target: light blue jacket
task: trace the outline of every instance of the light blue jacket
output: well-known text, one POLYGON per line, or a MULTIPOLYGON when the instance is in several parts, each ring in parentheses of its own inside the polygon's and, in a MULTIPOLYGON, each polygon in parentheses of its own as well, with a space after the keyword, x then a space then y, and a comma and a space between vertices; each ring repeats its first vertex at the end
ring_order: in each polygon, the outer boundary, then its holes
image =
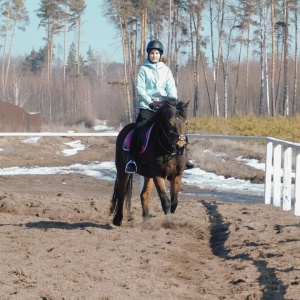
POLYGON ((169 97, 177 99, 177 90, 173 76, 170 69, 163 62, 153 63, 146 59, 143 65, 140 69, 138 73, 137 79, 137 83, 138 105, 139 109, 150 109, 149 105, 153 100, 154 98, 158 98, 169 97))

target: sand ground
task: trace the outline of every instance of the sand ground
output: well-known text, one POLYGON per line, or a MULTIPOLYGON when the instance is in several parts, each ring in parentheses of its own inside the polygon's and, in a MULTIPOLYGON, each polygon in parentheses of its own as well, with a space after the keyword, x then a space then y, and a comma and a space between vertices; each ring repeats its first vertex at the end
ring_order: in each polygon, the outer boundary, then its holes
MULTIPOLYGON (((169 216, 163 215, 157 194, 153 193, 150 210, 153 216, 148 222, 142 222, 139 194, 139 179, 135 177, 132 205, 133 220, 124 221, 122 228, 113 226, 108 211, 114 183, 74 174, 68 175, 0 176, 0 300, 67 299, 198 299, 202 300, 227 299, 245 300, 262 299, 274 300, 287 299, 299 300, 300 280, 300 218, 293 215, 293 211, 286 212, 277 207, 261 204, 243 204, 226 202, 217 199, 181 194, 176 214, 169 216)), ((20 166, 47 166, 114 160, 114 139, 89 138, 85 142, 88 148, 71 157, 62 156, 61 151, 70 139, 56 138, 44 139, 35 144, 23 144, 19 139, 0 138, 0 161, 1 167, 20 166)), ((182 186, 182 191, 193 191, 191 187, 182 186)))

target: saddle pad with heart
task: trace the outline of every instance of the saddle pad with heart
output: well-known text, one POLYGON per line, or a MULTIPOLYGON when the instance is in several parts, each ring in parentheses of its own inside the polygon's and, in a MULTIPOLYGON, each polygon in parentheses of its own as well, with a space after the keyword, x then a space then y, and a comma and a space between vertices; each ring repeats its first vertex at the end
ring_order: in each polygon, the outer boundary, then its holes
MULTIPOLYGON (((142 143, 140 153, 142 153, 146 150, 148 143, 151 131, 154 125, 153 123, 150 127, 143 129, 141 133, 141 137, 142 143)), ((123 144, 123 150, 128 151, 129 151, 131 141, 134 129, 130 131, 125 138, 123 144)))

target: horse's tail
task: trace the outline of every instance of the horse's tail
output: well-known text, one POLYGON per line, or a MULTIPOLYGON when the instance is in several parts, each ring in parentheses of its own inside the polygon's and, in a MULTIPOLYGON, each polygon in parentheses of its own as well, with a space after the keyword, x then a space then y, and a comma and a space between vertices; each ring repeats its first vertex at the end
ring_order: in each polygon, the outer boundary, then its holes
POLYGON ((126 186, 125 199, 125 203, 128 216, 128 219, 132 218, 131 217, 131 204, 132 190, 133 174, 131 174, 129 178, 126 186))
MULTIPOLYGON (((132 173, 129 177, 129 178, 126 185, 125 196, 125 204, 128 216, 129 219, 130 217, 131 205, 132 189, 133 175, 132 173)), ((114 188, 113 196, 112 196, 110 208, 109 210, 109 214, 111 215, 115 213, 117 205, 119 195, 118 194, 118 176, 115 181, 114 188)))

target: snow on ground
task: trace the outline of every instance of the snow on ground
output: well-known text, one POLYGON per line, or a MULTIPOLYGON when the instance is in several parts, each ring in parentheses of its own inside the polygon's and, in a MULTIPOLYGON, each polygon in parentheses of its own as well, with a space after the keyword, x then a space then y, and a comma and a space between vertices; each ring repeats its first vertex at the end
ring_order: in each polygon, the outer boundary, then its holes
MULTIPOLYGON (((233 178, 226 178, 223 176, 219 176, 213 173, 209 173, 197 167, 193 169, 184 171, 183 182, 186 185, 196 186, 201 188, 205 187, 205 189, 220 193, 239 194, 257 196, 263 196, 264 192, 264 184, 253 184, 249 181, 233 178)), ((114 162, 110 161, 106 162, 94 162, 86 165, 80 164, 76 164, 68 166, 52 167, 40 167, 26 168, 22 167, 4 168, 0 168, 0 176, 27 175, 33 175, 66 174, 75 173, 87 176, 95 177, 96 179, 112 181, 116 178, 116 171, 114 162)), ((79 151, 83 151, 85 147, 80 140, 77 140, 69 143, 64 143, 68 148, 62 151, 63 155, 67 156, 74 155, 79 151)), ((252 159, 244 159, 238 156, 237 160, 260 170, 264 170, 266 164, 259 163, 258 160, 252 159)), ((114 128, 101 125, 96 127, 95 126, 95 131, 105 131, 114 132, 114 128)), ((40 137, 31 137, 22 141, 24 143, 37 143, 40 137)))

